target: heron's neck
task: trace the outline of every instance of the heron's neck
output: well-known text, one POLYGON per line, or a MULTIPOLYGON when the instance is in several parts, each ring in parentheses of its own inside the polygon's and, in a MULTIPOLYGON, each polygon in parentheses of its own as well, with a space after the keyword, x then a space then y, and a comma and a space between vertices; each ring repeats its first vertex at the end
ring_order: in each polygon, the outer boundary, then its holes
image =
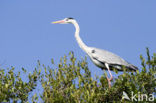
POLYGON ((86 52, 87 52, 87 48, 88 48, 81 39, 79 35, 80 29, 78 24, 75 20, 73 23, 76 29, 75 33, 75 37, 81 49, 82 49, 86 52))

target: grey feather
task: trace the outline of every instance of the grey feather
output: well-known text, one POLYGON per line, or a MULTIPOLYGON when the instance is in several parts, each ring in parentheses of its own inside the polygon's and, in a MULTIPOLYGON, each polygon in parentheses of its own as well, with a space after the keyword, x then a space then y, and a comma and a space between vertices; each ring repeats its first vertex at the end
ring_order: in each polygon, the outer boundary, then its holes
POLYGON ((124 65, 127 69, 136 71, 137 69, 138 68, 134 66, 123 59, 117 55, 105 50, 100 49, 92 47, 89 47, 91 51, 92 52, 88 52, 88 54, 91 59, 94 63, 96 65, 101 68, 105 68, 105 64, 104 66, 105 63, 109 64, 110 67, 113 67, 117 69, 122 71, 123 70, 122 68, 124 65))

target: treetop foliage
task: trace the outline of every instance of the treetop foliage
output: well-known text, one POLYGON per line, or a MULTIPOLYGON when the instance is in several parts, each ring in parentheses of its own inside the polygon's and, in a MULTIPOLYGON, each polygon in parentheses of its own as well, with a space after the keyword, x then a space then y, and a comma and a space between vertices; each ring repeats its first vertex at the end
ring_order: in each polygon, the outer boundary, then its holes
MULTIPOLYGON (((107 79, 104 73, 102 76, 93 78, 89 69, 85 58, 80 60, 76 60, 73 53, 69 53, 69 56, 65 56, 59 60, 61 61, 56 66, 53 60, 51 62, 53 67, 42 65, 38 61, 38 66, 33 72, 28 74, 26 70, 22 68, 24 75, 27 75, 28 81, 26 82, 22 80, 20 72, 16 73, 14 71, 14 67, 8 70, 0 69, 0 102, 18 102, 16 101, 25 102, 39 102, 41 101, 47 103, 108 103, 125 103, 138 102, 142 103, 147 102, 156 101, 155 97, 156 95, 156 78, 155 80, 156 74, 156 52, 151 57, 147 47, 147 58, 145 59, 142 55, 140 56, 142 68, 139 68, 139 71, 135 72, 131 72, 125 71, 120 75, 113 80, 111 89, 108 86, 107 79), (40 83, 42 86, 43 92, 39 94, 35 93, 33 95, 33 91, 40 83), (129 98, 129 100, 123 97, 123 92, 126 93, 129 98), (28 101, 28 97, 32 99, 28 101), (31 93, 32 97, 29 97, 31 93)), ((117 74, 119 73, 114 70, 117 74)))

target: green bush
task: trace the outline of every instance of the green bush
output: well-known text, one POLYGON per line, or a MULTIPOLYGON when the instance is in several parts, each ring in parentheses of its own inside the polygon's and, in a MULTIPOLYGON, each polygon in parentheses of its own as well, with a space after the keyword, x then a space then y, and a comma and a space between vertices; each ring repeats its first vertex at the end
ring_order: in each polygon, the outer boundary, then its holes
MULTIPOLYGON (((65 55, 61 60, 57 68, 58 69, 52 68, 48 68, 44 67, 45 69, 45 74, 46 75, 42 76, 46 78, 41 81, 44 91, 41 98, 42 98, 44 102, 49 102, 53 103, 57 102, 66 103, 89 103, 116 102, 123 102, 127 100, 122 99, 123 93, 123 91, 126 92, 129 97, 131 97, 132 90, 134 94, 136 94, 135 98, 137 98, 133 101, 137 100, 139 100, 139 95, 143 94, 147 94, 147 95, 151 94, 155 93, 156 87, 155 75, 156 71, 156 54, 154 54, 152 58, 149 55, 149 51, 147 48, 147 54, 148 58, 145 62, 145 59, 141 56, 140 56, 143 68, 139 71, 130 73, 125 71, 124 72, 123 74, 118 76, 113 82, 113 86, 110 88, 108 88, 108 84, 105 75, 103 75, 99 78, 93 79, 91 76, 91 72, 89 71, 87 62, 83 59, 80 61, 75 62, 77 61, 73 54, 70 54, 70 61, 66 61, 68 60, 65 55)), ((144 97, 142 102, 146 100, 144 97)), ((130 102, 132 101, 128 101, 126 102, 130 102)))
MULTIPOLYGON (((107 80, 104 74, 100 77, 96 76, 93 78, 87 64, 86 59, 76 60, 73 53, 69 53, 69 56, 65 56, 61 58, 59 64, 55 65, 52 59, 52 67, 41 65, 38 62, 38 69, 35 69, 33 73, 28 75, 28 83, 21 80, 20 72, 17 74, 14 73, 14 68, 10 69, 6 72, 3 70, 0 71, 0 102, 20 101, 23 102, 39 102, 39 100, 46 103, 108 103, 117 103, 115 102, 124 103, 130 103, 134 102, 139 103, 149 102, 154 99, 156 103, 156 99, 151 96, 156 96, 156 78, 155 80, 156 74, 156 56, 155 52, 151 57, 148 48, 147 51, 147 59, 143 58, 143 55, 140 56, 142 67, 136 72, 129 72, 125 71, 120 75, 114 79, 112 83, 112 87, 110 89, 108 86, 107 80), (29 96, 36 87, 37 85, 37 81, 41 83, 43 90, 42 94, 33 94, 32 99, 28 100, 29 96), (123 96, 123 92, 127 94, 130 100, 125 99, 123 96), (132 100, 132 93, 134 98, 132 100), (142 94, 147 94, 145 95, 142 94)), ((23 69, 24 73, 28 74, 25 69, 23 69)), ((116 74, 119 73, 115 70, 116 74)))
MULTIPOLYGON (((29 73, 27 79, 28 77, 28 82, 24 82, 21 77, 21 73, 20 72, 16 73, 18 74, 14 73, 14 67, 10 68, 12 69, 3 70, 5 69, 0 69, 0 102, 15 102, 19 101, 24 102, 28 101, 28 99, 29 93, 33 91, 34 88, 35 90, 37 83, 36 85, 38 77, 40 75, 36 70, 32 73, 34 74, 29 73)), ((26 76, 26 71, 23 67, 22 70, 26 76)))

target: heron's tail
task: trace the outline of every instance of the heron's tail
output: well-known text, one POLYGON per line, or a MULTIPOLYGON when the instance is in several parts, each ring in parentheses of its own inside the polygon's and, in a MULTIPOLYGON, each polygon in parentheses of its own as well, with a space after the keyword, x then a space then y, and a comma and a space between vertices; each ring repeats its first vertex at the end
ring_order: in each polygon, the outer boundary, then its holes
POLYGON ((131 64, 130 63, 129 69, 133 71, 137 71, 138 69, 139 68, 135 66, 131 64))

